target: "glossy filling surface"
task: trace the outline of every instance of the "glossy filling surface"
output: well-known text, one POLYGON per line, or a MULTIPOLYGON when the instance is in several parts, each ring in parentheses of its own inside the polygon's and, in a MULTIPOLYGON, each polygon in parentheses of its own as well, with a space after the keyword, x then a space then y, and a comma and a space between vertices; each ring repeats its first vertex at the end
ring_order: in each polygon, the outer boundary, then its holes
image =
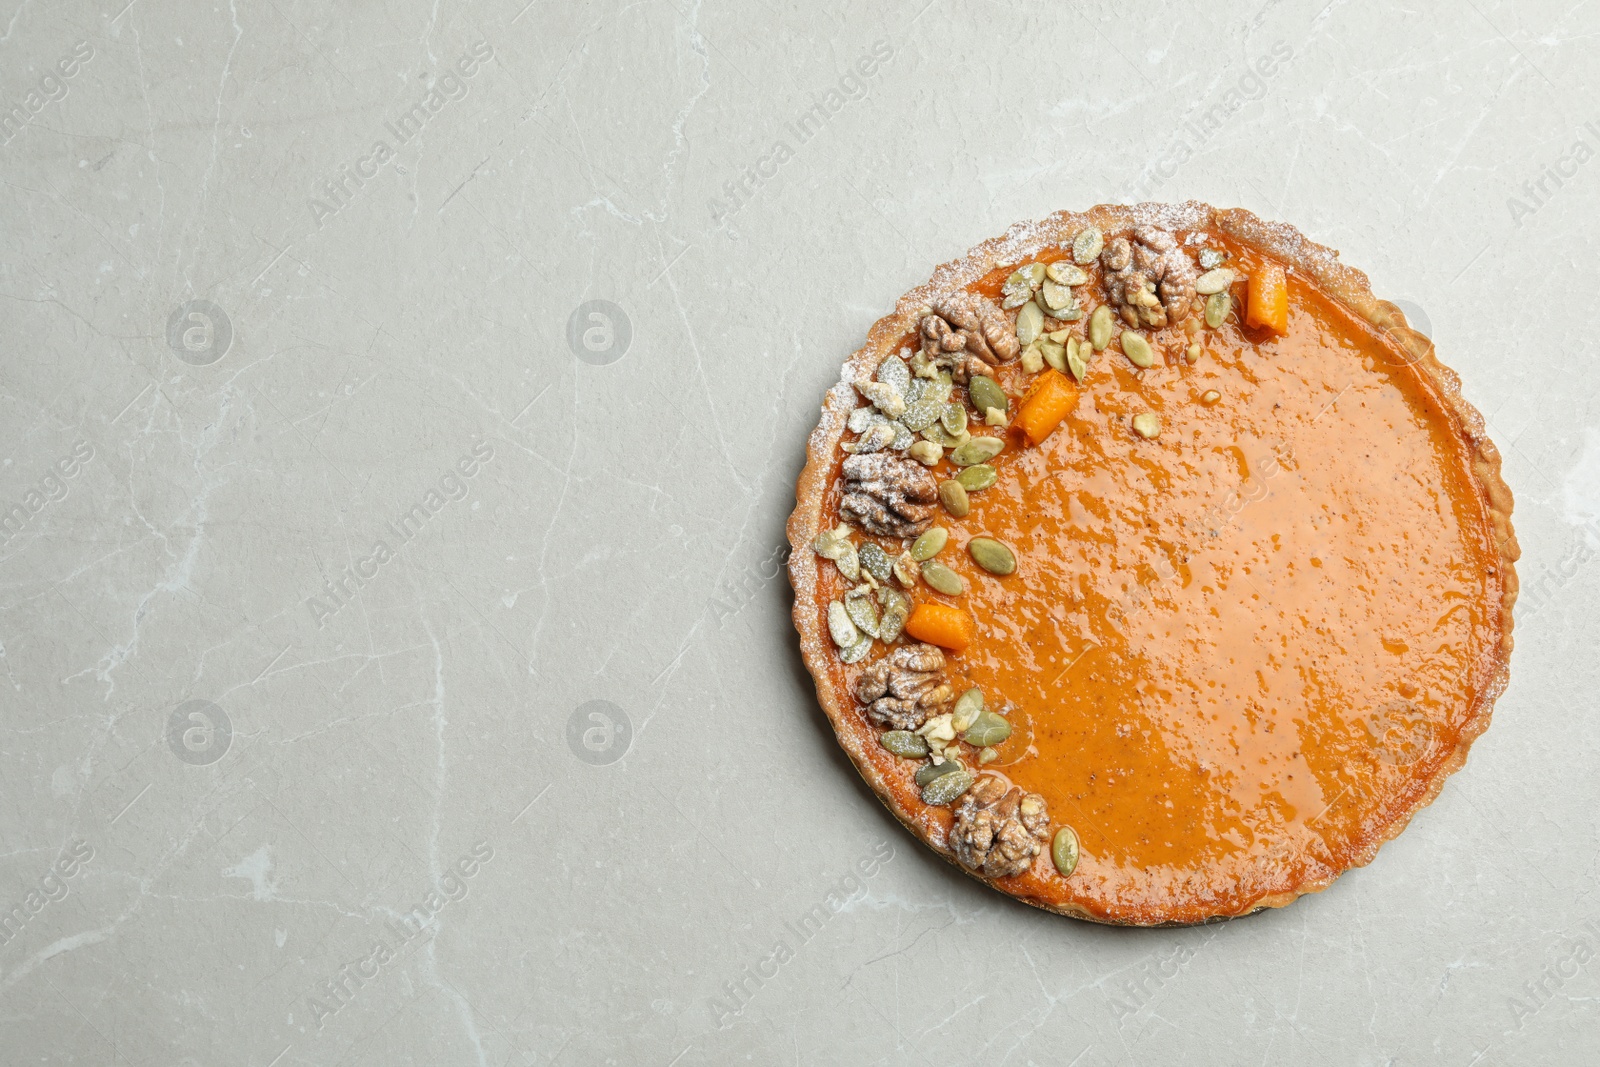
MULTIPOLYGON (((1343 871, 1428 789, 1498 668, 1500 575, 1483 499, 1458 429, 1430 382, 1391 341, 1291 273, 1289 330, 1280 338, 1230 322, 1200 335, 1205 352, 1193 365, 1177 357, 1140 372, 1113 346, 1092 359, 1075 412, 1037 447, 1010 435, 994 487, 973 494, 968 517, 938 516, 952 536, 940 559, 967 580, 967 594, 949 599, 920 586, 914 598, 960 605, 976 617, 979 637, 950 663, 959 688, 978 684, 1017 728, 988 767, 1047 800, 1053 824, 1073 826, 1083 846, 1077 872, 1062 879, 1044 855, 1031 872, 1006 880, 1009 892, 1117 921, 1146 921, 1154 913, 1179 922, 1246 911, 1258 900, 1343 871), (964 547, 973 535, 997 537, 1017 552, 1017 573, 997 578, 976 567, 964 547), (1131 416, 1147 410, 1161 416, 1161 436, 1145 441, 1129 431, 1131 416)), ((922 807, 908 778, 913 766, 878 749, 873 753, 935 838, 950 821, 947 810, 922 807)), ((1014 364, 996 373, 1016 406, 1032 379, 1014 364)), ((1160 349, 1180 354, 1187 339, 1175 328, 1151 334, 1160 349)), ((993 296, 1008 270, 998 270, 971 288, 993 296)), ((1234 264, 1248 271, 1260 254, 1235 248, 1234 264)), ((836 668, 847 685, 865 665, 836 668)))

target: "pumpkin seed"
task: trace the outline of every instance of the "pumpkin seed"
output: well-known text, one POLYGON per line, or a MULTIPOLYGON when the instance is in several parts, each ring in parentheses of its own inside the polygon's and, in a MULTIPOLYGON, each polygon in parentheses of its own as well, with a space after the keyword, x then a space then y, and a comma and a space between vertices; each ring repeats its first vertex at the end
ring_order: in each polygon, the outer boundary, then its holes
POLYGON ((1121 345, 1124 353, 1133 364, 1141 368, 1148 368, 1154 365, 1154 355, 1150 345, 1143 335, 1131 330, 1124 330, 1120 337, 1121 345))
POLYGON ((1019 270, 1008 277, 1002 288, 1002 307, 1008 309, 1022 305, 1031 299, 1032 287, 1023 271, 1019 270))
POLYGON ((878 614, 870 598, 870 593, 857 593, 853 592, 845 597, 844 603, 846 612, 851 622, 863 633, 871 637, 879 637, 879 623, 878 614))
POLYGON ((896 730, 883 733, 879 739, 883 748, 898 756, 905 758, 920 758, 928 755, 929 749, 925 739, 911 731, 896 730))
POLYGON ((1051 341, 1041 341, 1038 346, 1044 360, 1051 367, 1059 372, 1065 373, 1067 369, 1065 358, 1065 349, 1062 344, 1051 341))
POLYGON ((956 701, 952 709, 952 725, 959 732, 963 732, 973 724, 984 710, 984 697, 980 688, 973 687, 963 693, 956 701))
MULTIPOLYGON (((892 643, 898 638, 911 611, 911 602, 906 595, 888 586, 882 586, 879 591, 880 602, 883 606, 883 612, 879 622, 879 639, 887 643, 892 643)), ((902 581, 909 585, 913 578, 903 578, 902 581)))
POLYGON ((1110 342, 1113 328, 1113 317, 1109 305, 1102 305, 1094 310, 1090 317, 1088 325, 1088 334, 1090 342, 1096 352, 1103 351, 1110 342))
POLYGON ((919 432, 938 421, 944 410, 944 402, 930 397, 925 397, 909 405, 899 420, 909 431, 919 432))
POLYGON ((922 563, 921 569, 924 580, 935 590, 948 596, 962 596, 966 591, 964 581, 952 570, 936 560, 931 559, 922 563))
POLYGON ((847 664, 853 664, 865 658, 871 650, 873 643, 872 639, 865 637, 855 645, 841 650, 839 654, 840 661, 847 664))
POLYGON ((941 502, 945 509, 954 517, 964 517, 970 512, 970 502, 965 489, 955 479, 946 479, 939 484, 938 493, 941 502))
POLYGON ((836 566, 844 577, 853 582, 858 580, 861 574, 857 549, 854 545, 847 542, 836 561, 836 566))
POLYGON ((915 540, 910 550, 910 555, 913 560, 921 562, 931 559, 941 551, 948 542, 949 534, 945 528, 938 526, 932 526, 915 540))
POLYGON ((963 740, 975 747, 982 748, 1000 744, 1012 734, 1012 726, 1004 717, 990 710, 985 710, 980 712, 972 724, 963 734, 963 740))
POLYGON ((1030 301, 1022 305, 1016 321, 1016 331, 1019 343, 1026 345, 1032 343, 1041 333, 1045 318, 1044 313, 1037 304, 1030 301))
POLYGON ((1070 288, 1052 281, 1046 281, 1042 287, 1040 293, 1048 309, 1052 311, 1060 310, 1070 306, 1073 301, 1073 294, 1070 288))
POLYGON ((1215 405, 1221 398, 1221 394, 1216 390, 1207 390, 1201 397, 1201 403, 1207 406, 1215 405))
POLYGON ((1153 413, 1146 412, 1134 416, 1132 420, 1132 428, 1140 436, 1146 439, 1153 439, 1159 436, 1161 429, 1160 417, 1153 413))
POLYGON ((932 806, 945 806, 952 803, 969 789, 973 783, 973 776, 965 770, 958 770, 940 775, 922 789, 921 798, 925 804, 932 806))
POLYGON ((1227 253, 1219 250, 1207 248, 1201 250, 1199 254, 1199 262, 1202 270, 1210 270, 1221 265, 1227 259, 1227 253))
POLYGON ((1089 226, 1075 236, 1072 247, 1073 257, 1078 265, 1089 265, 1100 255, 1104 245, 1104 238, 1102 233, 1097 227, 1089 226))
POLYGON ((1086 284, 1089 279, 1087 273, 1072 263, 1063 260, 1047 265, 1045 272, 1048 279, 1062 285, 1069 286, 1076 286, 1086 284))
POLYGON ((1084 314, 1083 309, 1079 306, 1074 304, 1066 308, 1052 313, 1053 317, 1059 320, 1069 322, 1076 322, 1082 318, 1084 314))
POLYGON ((1032 288, 1037 289, 1046 278, 1046 266, 1036 261, 1020 269, 1018 273, 1024 275, 1032 288))
POLYGON ((948 432, 940 422, 921 431, 922 438, 927 442, 938 445, 942 448, 947 447, 953 447, 964 442, 971 435, 964 433, 960 435, 955 435, 948 432))
POLYGON ((861 565, 876 578, 882 581, 887 581, 892 575, 893 563, 882 548, 875 543, 870 541, 862 544, 858 551, 861 565))
POLYGON ((924 787, 939 777, 963 770, 962 764, 953 759, 946 759, 937 764, 929 763, 918 769, 914 777, 916 784, 920 787, 924 787))
POLYGON ((916 439, 915 435, 900 422, 890 423, 893 433, 893 439, 888 447, 896 451, 906 451, 916 439))
POLYGON ((1084 380, 1087 370, 1087 365, 1079 353, 1080 349, 1076 346, 1071 346, 1066 353, 1067 368, 1075 379, 1080 382, 1084 380))
POLYGON ((953 451, 950 458, 957 466, 965 467, 988 462, 1003 451, 1004 443, 1003 439, 992 437, 973 437, 953 451))
POLYGON ((1234 272, 1227 268, 1220 267, 1208 271, 1197 278, 1194 284, 1196 292, 1201 295, 1210 296, 1225 290, 1234 282, 1234 272))
POLYGON ((999 754, 997 750, 991 747, 986 747, 981 750, 979 754, 979 761, 980 765, 985 765, 999 758, 999 754))
POLYGON ((998 384, 991 378, 984 376, 974 376, 968 382, 968 394, 974 408, 982 415, 991 409, 997 409, 1004 413, 1008 411, 1009 405, 1007 396, 998 384))
POLYGON ((1017 563, 1014 553, 1005 545, 999 541, 988 537, 974 537, 968 543, 968 552, 975 562, 986 571, 997 576, 1006 576, 1015 572, 1017 563))
POLYGON ((875 375, 876 381, 890 386, 898 393, 905 397, 911 384, 911 373, 905 362, 896 356, 888 356, 879 365, 875 375))
POLYGON ((966 433, 968 420, 965 408, 960 404, 949 403, 944 409, 939 420, 944 430, 950 435, 959 436, 966 433))
POLYGON ((862 406, 852 410, 847 420, 847 427, 852 433, 863 434, 874 426, 887 424, 889 420, 875 409, 869 406, 862 406))
POLYGON ((925 378, 914 378, 904 392, 904 397, 909 408, 925 398, 930 381, 925 378))
POLYGON ((995 469, 987 464, 976 464, 963 470, 957 475, 956 479, 969 493, 982 490, 990 487, 995 483, 997 476, 995 469))
POLYGON ((1077 836, 1071 828, 1064 826, 1057 831, 1052 841, 1051 852, 1052 861, 1063 877, 1070 876, 1074 871, 1079 861, 1079 844, 1077 836))
POLYGON ((845 549, 850 547, 851 527, 842 524, 832 530, 823 531, 813 541, 812 548, 818 555, 831 560, 838 560, 843 554, 845 549))
POLYGON ((920 399, 934 399, 941 403, 948 403, 952 392, 952 384, 948 375, 935 379, 927 380, 924 390, 920 399))
POLYGON ((1219 328, 1232 310, 1232 297, 1226 290, 1207 297, 1204 314, 1206 325, 1211 328, 1219 328))
POLYGON ((828 614, 828 623, 830 634, 836 645, 842 649, 849 648, 861 642, 862 636, 843 604, 837 600, 829 603, 828 614))

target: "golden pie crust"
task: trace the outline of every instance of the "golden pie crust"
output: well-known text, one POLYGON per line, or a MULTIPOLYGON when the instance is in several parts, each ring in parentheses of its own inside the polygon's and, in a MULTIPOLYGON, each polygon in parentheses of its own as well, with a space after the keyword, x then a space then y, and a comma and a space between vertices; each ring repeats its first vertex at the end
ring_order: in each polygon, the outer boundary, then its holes
MULTIPOLYGON (((797 504, 788 522, 789 566, 801 652, 838 741, 874 792, 903 825, 961 870, 1026 903, 1077 918, 1122 925, 1188 925, 1284 906, 1303 894, 1322 890, 1348 868, 1363 866, 1440 792, 1445 779, 1464 764, 1470 745, 1489 725, 1492 706, 1507 684, 1518 549, 1511 523, 1512 495, 1500 475, 1501 461, 1479 414, 1461 395, 1458 376, 1439 362, 1429 339, 1409 328, 1396 305, 1373 297, 1366 275, 1337 261, 1337 252, 1312 242, 1287 225, 1265 222, 1249 212, 1190 202, 1172 205, 1099 206, 1082 213, 1059 212, 1040 222, 1020 224, 936 270, 929 282, 900 297, 894 312, 875 323, 826 396, 797 486, 797 504), (1448 436, 1462 461, 1461 479, 1473 492, 1447 501, 1466 534, 1482 534, 1481 591, 1472 633, 1479 645, 1464 699, 1438 713, 1427 759, 1399 777, 1382 779, 1396 795, 1376 797, 1359 825, 1334 847, 1313 833, 1263 844, 1272 860, 1261 876, 1230 880, 1225 859, 1210 865, 1202 858, 1228 846, 1214 840, 1166 842, 1172 855, 1198 855, 1189 868, 1140 859, 1144 831, 1107 850, 1117 854, 1089 878, 1083 865, 1068 879, 1055 872, 1047 844, 1028 872, 988 879, 957 863, 949 842, 950 809, 925 806, 909 781, 907 762, 886 754, 851 688, 861 668, 842 665, 826 621, 828 591, 839 583, 822 570, 834 565, 811 550, 815 538, 838 523, 839 483, 848 414, 863 403, 851 383, 871 377, 881 360, 914 344, 919 321, 939 296, 978 285, 1061 246, 1091 224, 1110 237, 1142 226, 1213 235, 1245 256, 1282 265, 1303 290, 1325 296, 1332 311, 1371 331, 1364 344, 1388 346, 1402 374, 1433 419, 1429 432, 1448 436)), ((1052 826, 1073 825, 1093 868, 1094 830, 1052 804, 1052 826)), ((1323 767, 1322 797, 1338 792, 1327 806, 1363 799, 1330 788, 1341 768, 1323 767)), ((1040 739, 1048 732, 1051 707, 1034 706, 1029 725, 1040 739)), ((1356 789, 1380 786, 1377 773, 1349 778, 1356 789)), ((1168 719, 1169 741, 1183 742, 1183 723, 1168 719)), ((964 599, 978 605, 980 642, 985 641, 979 588, 964 599)), ((1327 359, 1356 358, 1335 343, 1325 348, 1327 359)), ((1055 432, 1058 442, 1074 432, 1071 419, 1055 432)), ((996 768, 1022 777, 1022 762, 996 768)), ((1111 800, 1126 807, 1131 798, 1120 794, 1111 800)), ((950 657, 958 675, 964 655, 950 657)), ((984 506, 975 495, 974 515, 984 506)))

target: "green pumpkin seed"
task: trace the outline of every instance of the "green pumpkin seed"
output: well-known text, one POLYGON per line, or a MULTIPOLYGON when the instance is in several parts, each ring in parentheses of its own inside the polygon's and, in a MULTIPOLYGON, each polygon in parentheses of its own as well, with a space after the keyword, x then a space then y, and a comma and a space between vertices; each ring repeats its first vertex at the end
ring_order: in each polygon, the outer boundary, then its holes
POLYGON ((948 542, 949 534, 945 527, 933 526, 918 537, 911 547, 910 552, 911 558, 918 562, 929 560, 938 554, 948 542))
POLYGON ((955 479, 946 479, 939 484, 938 493, 941 503, 950 514, 955 517, 964 517, 970 512, 970 502, 965 489, 955 479))
POLYGON ((866 657, 872 648, 873 640, 865 637, 855 645, 841 650, 838 657, 842 663, 851 664, 857 663, 866 657))
POLYGON ((959 596, 965 594, 965 584, 959 575, 940 562, 931 559, 922 563, 921 568, 923 577, 930 587, 948 596, 959 596))
MULTIPOLYGON (((887 643, 892 643, 898 638, 913 606, 905 594, 886 586, 879 589, 880 604, 884 607, 879 623, 879 639, 887 643)), ((912 580, 908 576, 907 583, 912 580)))
POLYGON ((1065 358, 1065 349, 1062 344, 1051 341, 1042 341, 1038 343, 1038 347, 1046 363, 1059 372, 1065 373, 1067 369, 1065 358))
POLYGON ((968 394, 974 408, 982 415, 992 409, 1000 410, 1003 414, 1008 412, 1009 408, 1008 398, 997 382, 987 376, 974 376, 968 382, 968 394))
POLYGON ((1054 864, 1063 877, 1070 876, 1074 871, 1079 861, 1079 843, 1076 833, 1069 827, 1061 827, 1054 836, 1051 848, 1051 856, 1054 864))
POLYGON ((1198 257, 1200 265, 1203 270, 1210 270, 1221 265, 1227 259, 1227 253, 1219 250, 1207 248, 1201 250, 1198 257))
POLYGON ((1132 420, 1132 427, 1135 433, 1146 439, 1155 439, 1161 433, 1161 423, 1158 415, 1146 412, 1134 416, 1132 420))
POLYGON ((940 422, 943 428, 948 434, 959 437, 967 432, 968 417, 965 407, 959 404, 948 403, 940 417, 940 422))
POLYGON ((999 576, 1006 576, 1015 572, 1017 563, 1014 553, 1005 545, 999 541, 988 537, 975 537, 970 540, 967 547, 969 554, 978 565, 990 573, 999 576))
POLYGON ((1141 368, 1148 368, 1154 365, 1154 355, 1151 347, 1143 335, 1134 331, 1123 331, 1120 338, 1122 348, 1124 353, 1133 364, 1141 368))
POLYGON ((1094 262, 1104 248, 1104 238, 1102 233, 1097 227, 1089 226, 1075 236, 1072 247, 1073 257, 1077 264, 1086 266, 1094 262))
POLYGON ((963 732, 972 726, 984 709, 984 697, 980 688, 974 687, 966 691, 957 699, 952 708, 952 725, 958 733, 963 732))
POLYGON ((1076 380, 1080 382, 1084 380, 1087 370, 1087 366, 1080 354, 1080 350, 1076 345, 1068 349, 1066 355, 1067 369, 1076 380))
POLYGON ((929 750, 926 739, 910 731, 895 730, 883 733, 879 739, 883 748, 898 756, 905 758, 920 758, 928 755, 929 750))
POLYGON ((1090 317, 1088 325, 1088 334, 1090 342, 1096 352, 1103 351, 1109 343, 1112 335, 1113 327, 1113 317, 1109 305, 1102 305, 1094 310, 1090 317))
POLYGON ((969 789, 973 783, 973 776, 964 770, 960 770, 941 775, 924 787, 921 794, 922 801, 931 806, 945 806, 952 803, 969 789))
POLYGON ((1040 294, 1049 310, 1053 312, 1069 307, 1073 301, 1073 295, 1070 288, 1052 281, 1046 281, 1040 290, 1040 294))
POLYGON ((861 566, 880 581, 887 581, 892 575, 893 562, 879 545, 870 541, 862 544, 858 551, 861 566))
POLYGON ((834 601, 829 604, 827 617, 830 635, 839 648, 846 649, 858 644, 862 639, 861 633, 852 620, 843 603, 834 601))
POLYGON ((1069 262, 1062 260, 1048 265, 1045 272, 1048 279, 1062 285, 1075 286, 1086 284, 1090 278, 1085 271, 1069 262))
POLYGON ((963 766, 956 760, 948 758, 938 764, 929 763, 918 769, 914 777, 916 784, 920 787, 925 787, 940 777, 963 771, 963 766))
POLYGON ((977 464, 963 470, 957 475, 956 479, 969 493, 984 490, 994 485, 997 478, 996 470, 988 464, 977 464))
POLYGON ((963 734, 963 740, 977 748, 982 748, 1000 744, 1012 734, 1012 727, 1008 720, 993 711, 985 710, 978 715, 973 723, 963 734))
POLYGON ((1205 321, 1207 326, 1214 329, 1220 327, 1228 316, 1232 309, 1232 297, 1226 290, 1207 297, 1205 307, 1205 321))
POLYGON ((938 421, 944 410, 944 403, 936 399, 925 397, 910 404, 899 420, 909 431, 920 432, 938 421))
POLYGON ((1206 272, 1198 277, 1194 283, 1196 292, 1201 295, 1208 296, 1224 291, 1234 282, 1234 272, 1227 268, 1217 268, 1206 272))
POLYGON ((1045 315, 1038 305, 1030 301, 1022 305, 1016 321, 1016 331, 1019 343, 1026 345, 1031 343, 1039 336, 1042 331, 1045 315))
POLYGON ((871 637, 879 637, 879 623, 878 614, 870 598, 870 594, 852 594, 846 596, 844 603, 847 615, 852 623, 863 633, 871 637))
POLYGON ((903 396, 907 393, 911 382, 911 373, 905 362, 896 356, 889 356, 879 364, 875 376, 878 382, 891 386, 895 391, 903 396))
POLYGON ((1018 273, 1025 276, 1031 288, 1037 289, 1046 278, 1046 269, 1045 265, 1035 262, 1020 269, 1018 273))
POLYGON ((953 451, 950 458, 957 466, 965 467, 988 462, 1003 451, 1004 443, 1003 439, 992 437, 973 437, 953 451))

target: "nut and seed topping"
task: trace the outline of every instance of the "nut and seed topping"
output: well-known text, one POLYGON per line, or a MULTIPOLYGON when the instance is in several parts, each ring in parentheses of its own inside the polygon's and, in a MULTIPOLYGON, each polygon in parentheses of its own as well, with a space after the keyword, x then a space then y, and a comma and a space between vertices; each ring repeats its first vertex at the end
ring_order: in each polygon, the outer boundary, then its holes
POLYGON ((1078 265, 1086 266, 1094 262, 1100 255, 1104 246, 1104 235, 1098 227, 1089 226, 1074 237, 1072 248, 1073 258, 1078 265))
POLYGON ((1074 301, 1074 295, 1068 286, 1052 281, 1046 281, 1041 288, 1040 295, 1044 302, 1047 309, 1052 312, 1062 311, 1070 307, 1074 301))
POLYGON ((941 427, 950 435, 957 437, 967 434, 968 417, 965 409, 962 405, 948 402, 940 417, 941 427))
POLYGON ((859 579, 860 571, 858 552, 850 540, 851 528, 847 525, 842 524, 833 530, 821 532, 813 542, 813 550, 820 556, 834 561, 842 575, 853 583, 859 579))
POLYGON ((892 561, 880 546, 870 541, 862 544, 858 552, 861 565, 865 569, 880 581, 887 581, 892 575, 892 561))
POLYGON ((1232 297, 1226 290, 1207 297, 1205 304, 1204 316, 1206 325, 1214 329, 1219 328, 1227 318, 1232 309, 1232 297))
POLYGON ((932 441, 922 440, 913 443, 907 450, 907 455, 928 467, 936 467, 943 457, 943 446, 932 441))
POLYGON ((1008 720, 994 711, 984 710, 978 714, 973 722, 962 734, 962 739, 972 746, 979 748, 992 747, 1005 741, 1012 734, 1012 727, 1008 720))
POLYGON ((901 730, 893 730, 880 735, 880 743, 885 749, 898 756, 905 758, 921 758, 928 755, 929 750, 926 740, 913 732, 901 730))
MULTIPOLYGON (((919 788, 924 787, 938 778, 950 774, 963 771, 962 765, 958 761, 946 759, 938 763, 929 763, 918 769, 914 776, 915 781, 919 788)), ((919 737, 923 742, 925 750, 928 746, 926 740, 919 737)))
POLYGON ((1071 374, 1073 378, 1080 382, 1084 381, 1087 371, 1087 364, 1082 354, 1087 345, 1080 345, 1075 341, 1069 341, 1066 351, 1066 357, 1067 369, 1071 374))
POLYGON ((1209 248, 1200 250, 1198 257, 1201 269, 1211 270, 1219 266, 1228 258, 1226 252, 1209 248))
POLYGON ((1227 268, 1220 267, 1208 271, 1197 278, 1194 283, 1195 292, 1204 296, 1209 296, 1224 291, 1233 283, 1235 276, 1233 271, 1227 268))
POLYGON ((997 474, 994 468, 987 464, 977 464, 962 470, 955 478, 969 493, 984 490, 994 485, 997 479, 997 474))
POLYGON ((986 775, 968 790, 957 807, 949 836, 950 846, 963 866, 991 878, 1005 877, 1025 872, 1043 849, 1049 830, 1046 806, 1043 797, 1008 786, 1000 777, 986 775))
POLYGON ((844 599, 844 605, 848 618, 860 632, 870 637, 876 638, 880 636, 879 620, 877 611, 872 599, 872 593, 869 587, 861 586, 847 594, 844 599))
POLYGON ((842 465, 845 494, 840 506, 840 516, 877 535, 903 538, 919 536, 931 523, 938 484, 926 468, 914 461, 886 453, 847 456, 842 465))
POLYGON ((1110 303, 1119 309, 1124 321, 1131 327, 1160 327, 1184 318, 1195 295, 1196 268, 1193 261, 1183 252, 1171 232, 1152 226, 1140 226, 1133 231, 1132 240, 1125 236, 1116 237, 1106 247, 1102 260, 1110 303))
POLYGON ((1120 336, 1121 345, 1124 353, 1134 365, 1144 369, 1154 366, 1154 353, 1147 339, 1140 333, 1126 329, 1120 336))
POLYGON ((1149 412, 1145 412, 1134 416, 1131 421, 1134 432, 1144 439, 1154 439, 1158 437, 1161 431, 1161 422, 1158 415, 1149 412))
POLYGON ((910 548, 910 555, 913 560, 920 563, 933 558, 945 547, 949 538, 949 533, 944 527, 933 526, 919 536, 910 548))
MULTIPOLYGON (((912 603, 905 594, 886 585, 878 590, 879 601, 883 608, 879 623, 878 637, 886 644, 892 644, 900 635, 912 609, 912 603)), ((909 585, 911 580, 902 579, 903 583, 909 585)), ((900 577, 898 569, 896 573, 900 577)))
POLYGON ((1045 360, 1042 352, 1041 341, 1036 341, 1023 350, 1020 361, 1020 365, 1025 373, 1035 374, 1042 370, 1045 360))
POLYGON ((852 620, 843 603, 839 601, 834 601, 829 604, 827 616, 830 635, 836 646, 842 649, 851 648, 862 641, 862 634, 852 620))
POLYGON ((954 802, 970 789, 973 783, 972 775, 964 770, 957 770, 950 773, 941 775, 924 787, 921 793, 922 802, 930 806, 946 806, 954 802))
POLYGON ((1007 576, 1014 573, 1017 567, 1017 560, 1011 549, 998 540, 987 537, 973 537, 967 546, 970 557, 984 570, 997 576, 1007 576))
POLYGON ((867 668, 856 681, 856 697, 866 707, 869 718, 876 724, 902 730, 914 730, 923 725, 936 708, 950 701, 955 693, 942 674, 945 662, 942 652, 934 646, 921 643, 896 647, 890 653, 867 668))
POLYGON ((1025 346, 1037 339, 1043 330, 1044 320, 1044 313, 1036 303, 1031 301, 1022 305, 1017 317, 1016 326, 1016 337, 1019 344, 1025 346))
POLYGON ((957 518, 964 517, 970 512, 970 500, 964 487, 957 481, 953 479, 947 479, 939 483, 937 491, 940 502, 948 513, 957 518))
POLYGON ((988 462, 1003 451, 1004 443, 1003 439, 992 437, 973 437, 953 451, 950 458, 957 466, 965 467, 988 462))
POLYGON ((1220 392, 1216 390, 1207 390, 1202 395, 1200 399, 1201 403, 1206 406, 1210 406, 1216 404, 1221 398, 1220 392))
POLYGON ((1186 349, 1186 357, 1188 362, 1192 363, 1197 362, 1202 354, 1202 347, 1199 342, 1191 342, 1186 349))
POLYGON ((970 728, 984 710, 984 697, 980 688, 973 687, 961 694, 957 699, 951 710, 953 729, 958 733, 964 732, 970 728))
POLYGON ((1096 352, 1102 351, 1109 345, 1113 331, 1113 313, 1109 305, 1101 305, 1091 313, 1088 325, 1088 335, 1090 343, 1096 352))
POLYGON ((1079 842, 1075 831, 1063 825, 1055 834, 1051 846, 1051 855, 1054 865, 1063 877, 1070 876, 1075 870, 1079 860, 1079 842))
POLYGON ((1068 369, 1065 356, 1066 349, 1062 343, 1047 340, 1037 343, 1044 362, 1059 372, 1066 373, 1068 369))
POLYGON ((930 587, 947 596, 963 596, 966 590, 964 580, 948 567, 936 560, 930 559, 922 563, 921 570, 924 579, 930 587))
POLYGON ((924 316, 919 323, 923 354, 937 365, 948 368, 957 382, 964 382, 971 373, 982 373, 984 367, 1010 362, 1020 356, 1020 347, 1010 317, 986 297, 962 290, 951 293, 935 301, 929 314, 924 316))
POLYGON ((1066 286, 1077 286, 1085 284, 1089 281, 1089 275, 1079 267, 1065 260, 1061 260, 1048 265, 1045 270, 1046 276, 1050 281, 1066 286))
POLYGON ((1008 412, 1009 402, 1005 393, 994 379, 984 376, 975 376, 968 381, 968 394, 974 408, 983 416, 990 410, 998 410, 1004 413, 1008 412))

